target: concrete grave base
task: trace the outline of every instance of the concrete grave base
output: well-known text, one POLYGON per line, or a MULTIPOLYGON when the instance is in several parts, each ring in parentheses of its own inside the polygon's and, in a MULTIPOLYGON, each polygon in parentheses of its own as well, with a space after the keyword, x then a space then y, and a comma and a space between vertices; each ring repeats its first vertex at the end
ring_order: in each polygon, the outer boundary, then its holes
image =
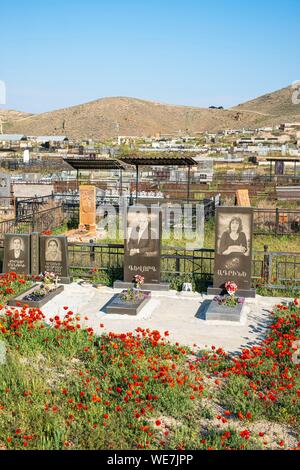
POLYGON ((26 305, 31 308, 40 308, 42 307, 56 296, 62 293, 64 289, 64 286, 60 285, 55 290, 51 291, 41 299, 37 301, 24 300, 24 297, 28 295, 33 293, 41 288, 41 284, 35 284, 35 285, 19 294, 19 295, 9 300, 8 303, 9 306, 22 306, 26 305))
POLYGON ((109 319, 113 321, 116 320, 120 320, 121 322, 125 322, 128 320, 149 320, 151 317, 155 309, 159 306, 160 302, 158 299, 154 299, 150 298, 147 302, 142 305, 137 314, 133 315, 125 311, 117 313, 118 312, 111 312, 109 308, 110 304, 110 301, 102 307, 100 311, 97 313, 97 317, 102 320, 109 319))
POLYGON ((207 310, 205 314, 205 320, 223 321, 236 322, 240 322, 243 314, 245 311, 245 302, 239 304, 234 307, 228 307, 223 305, 219 305, 217 301, 213 299, 209 304, 207 310))
MULTIPOLYGON (((255 298, 256 296, 256 290, 254 289, 239 289, 237 290, 237 294, 239 297, 250 298, 255 298)), ((224 288, 213 287, 208 287, 207 292, 208 295, 222 295, 227 292, 226 291, 224 288)))
POLYGON ((42 310, 46 317, 46 321, 52 324, 49 319, 58 314, 62 319, 66 313, 63 307, 67 305, 74 315, 81 314, 81 322, 84 327, 90 327, 99 335, 110 332, 119 333, 133 332, 137 327, 148 328, 159 331, 163 334, 167 330, 169 333, 168 339, 173 343, 178 342, 183 345, 203 349, 208 349, 212 346, 221 347, 227 352, 234 353, 245 348, 249 348, 260 343, 268 333, 268 328, 274 317, 269 313, 277 303, 290 300, 284 297, 263 297, 257 294, 256 299, 246 299, 246 306, 241 315, 240 321, 205 320, 205 314, 213 297, 194 292, 188 297, 172 290, 151 292, 151 299, 141 310, 137 315, 131 315, 107 314, 106 307, 118 291, 107 286, 97 290, 94 286, 82 287, 78 282, 64 286, 64 291, 48 302, 42 310))
POLYGON ((127 302, 122 299, 122 295, 126 293, 126 290, 125 290, 115 296, 114 296, 112 300, 106 308, 108 314, 118 314, 137 315, 144 306, 148 303, 151 298, 151 291, 144 291, 145 298, 140 299, 136 302, 127 302))
MULTIPOLYGON (((158 291, 169 291, 169 284, 167 283, 151 284, 153 283, 146 283, 142 285, 141 290, 158 291)), ((122 289, 133 288, 135 283, 131 282, 119 281, 115 281, 113 285, 114 289, 122 289)))

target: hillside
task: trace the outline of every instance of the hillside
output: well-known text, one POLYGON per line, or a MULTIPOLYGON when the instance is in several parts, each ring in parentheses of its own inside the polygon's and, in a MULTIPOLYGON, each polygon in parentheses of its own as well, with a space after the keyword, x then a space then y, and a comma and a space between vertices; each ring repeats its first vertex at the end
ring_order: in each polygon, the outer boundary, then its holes
POLYGON ((286 88, 226 110, 211 109, 164 104, 134 98, 122 97, 116 97, 104 98, 84 104, 40 114, 22 117, 14 121, 8 131, 35 135, 50 134, 65 134, 72 138, 92 138, 96 139, 109 138, 118 135, 147 136, 159 133, 195 132, 212 131, 229 128, 255 127, 263 125, 278 124, 282 122, 300 120, 300 105, 293 105, 291 99, 291 88, 286 88))
MULTIPOLYGON (((231 109, 243 112, 250 112, 265 115, 266 121, 271 122, 278 122, 279 118, 281 122, 288 121, 293 121, 300 120, 300 104, 297 105, 293 104, 292 97, 294 90, 292 87, 287 87, 277 91, 261 96, 257 98, 241 104, 231 109)), ((300 96, 298 93, 298 99, 300 96)))
POLYGON ((0 109, 0 120, 2 119, 3 122, 13 122, 26 117, 32 116, 32 114, 18 111, 12 110, 0 109))
MULTIPOLYGON (((212 110, 183 106, 167 105, 133 98, 121 97, 112 97, 98 100, 84 104, 41 114, 19 120, 13 124, 13 132, 32 134, 66 134, 72 138, 108 138, 119 135, 145 136, 160 133, 174 133, 179 131, 200 132, 207 130, 217 130, 218 128, 235 127, 241 115, 235 111, 219 110, 212 110)), ((252 121, 255 118, 251 116, 252 121)))

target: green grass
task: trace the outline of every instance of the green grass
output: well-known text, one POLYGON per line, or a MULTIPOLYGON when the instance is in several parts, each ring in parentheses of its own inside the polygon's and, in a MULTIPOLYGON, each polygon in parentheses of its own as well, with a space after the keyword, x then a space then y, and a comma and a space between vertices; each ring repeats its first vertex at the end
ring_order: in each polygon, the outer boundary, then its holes
POLYGON ((65 223, 59 227, 57 227, 51 230, 52 234, 55 235, 64 234, 68 231, 69 227, 68 229, 68 225, 69 224, 65 223))

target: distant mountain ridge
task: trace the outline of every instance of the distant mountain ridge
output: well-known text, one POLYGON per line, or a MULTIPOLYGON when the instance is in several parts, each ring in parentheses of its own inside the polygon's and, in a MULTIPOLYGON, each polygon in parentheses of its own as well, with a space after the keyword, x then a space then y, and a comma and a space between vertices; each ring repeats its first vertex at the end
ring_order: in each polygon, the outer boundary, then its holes
POLYGON ((1 120, 1 117, 3 122, 8 121, 15 121, 19 119, 31 116, 34 114, 22 112, 14 110, 12 110, 0 109, 0 118, 1 120))
POLYGON ((7 132, 22 133, 32 135, 42 135, 65 134, 72 138, 83 138, 104 139, 114 137, 118 135, 149 136, 161 133, 191 133, 208 131, 213 132, 219 130, 232 128, 255 127, 274 125, 290 121, 300 121, 300 105, 292 105, 292 88, 288 87, 260 97, 229 109, 212 109, 166 104, 129 97, 111 97, 103 98, 83 104, 34 115, 27 114, 21 115, 8 114, 6 119, 10 122, 3 129, 7 132))

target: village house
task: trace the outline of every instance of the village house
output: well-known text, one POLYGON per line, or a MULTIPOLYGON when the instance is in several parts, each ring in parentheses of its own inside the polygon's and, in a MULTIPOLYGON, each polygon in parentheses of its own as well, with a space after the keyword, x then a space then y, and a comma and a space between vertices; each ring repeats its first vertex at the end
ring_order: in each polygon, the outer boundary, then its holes
POLYGON ((7 149, 14 149, 23 148, 27 147, 27 138, 25 135, 21 134, 0 134, 0 148, 7 149))

